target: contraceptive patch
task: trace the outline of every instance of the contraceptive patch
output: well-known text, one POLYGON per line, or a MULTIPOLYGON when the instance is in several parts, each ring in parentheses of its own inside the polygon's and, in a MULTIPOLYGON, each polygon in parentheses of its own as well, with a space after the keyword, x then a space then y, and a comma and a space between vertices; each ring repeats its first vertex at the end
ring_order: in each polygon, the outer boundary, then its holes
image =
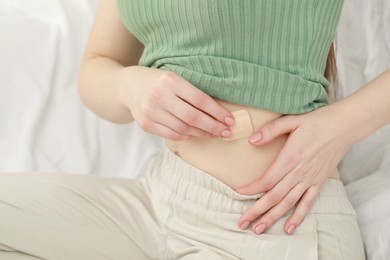
POLYGON ((253 133, 253 127, 250 116, 249 112, 245 110, 239 110, 232 112, 232 114, 235 120, 235 124, 230 128, 232 133, 231 137, 225 138, 221 138, 225 141, 232 141, 244 138, 246 138, 250 137, 253 133))

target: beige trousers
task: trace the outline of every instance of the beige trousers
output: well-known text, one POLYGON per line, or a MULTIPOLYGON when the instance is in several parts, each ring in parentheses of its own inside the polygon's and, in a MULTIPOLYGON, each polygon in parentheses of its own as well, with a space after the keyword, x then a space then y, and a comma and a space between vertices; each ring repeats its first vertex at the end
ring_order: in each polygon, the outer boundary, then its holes
POLYGON ((251 206, 261 195, 247 196, 241 195, 211 176, 188 164, 166 149, 164 154, 154 159, 145 178, 135 180, 72 175, 51 173, 47 174, 38 173, 0 174, 0 259, 24 259, 83 260, 116 259, 121 260, 132 259, 136 260, 151 259, 196 259, 209 260, 228 259, 301 260, 330 259, 359 260, 364 259, 363 245, 353 209, 346 196, 342 183, 337 180, 330 180, 324 185, 316 202, 300 227, 290 237, 283 232, 283 224, 288 216, 285 216, 264 234, 257 236, 249 230, 242 231, 237 227, 236 222, 243 212, 251 206))

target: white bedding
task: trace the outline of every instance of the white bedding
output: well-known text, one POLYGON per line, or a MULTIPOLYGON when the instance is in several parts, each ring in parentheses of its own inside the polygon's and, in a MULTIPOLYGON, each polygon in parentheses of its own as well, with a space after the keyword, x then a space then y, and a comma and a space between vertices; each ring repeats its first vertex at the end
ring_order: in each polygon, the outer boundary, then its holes
MULTIPOLYGON (((162 149, 162 140, 143 133, 136 125, 126 126, 113 125, 98 118, 82 106, 77 94, 76 81, 81 52, 89 31, 98 0, 0 0, 0 172, 35 170, 44 171, 54 171, 122 177, 136 177, 141 175, 148 159, 162 149)), ((390 259, 390 205, 388 201, 390 197, 390 126, 387 126, 366 140, 354 146, 342 162, 340 169, 350 197, 357 212, 368 256, 370 260, 390 259)), ((390 66, 390 0, 346 0, 338 31, 339 50, 338 55, 340 76, 342 84, 340 96, 348 95, 390 66)))
POLYGON ((37 0, 33 1, 17 0, 0 0, 0 107, 0 123, 3 127, 0 131, 0 171, 21 171, 25 170, 60 171, 75 173, 135 177, 142 171, 143 162, 161 146, 161 140, 145 134, 135 126, 118 126, 99 119, 82 106, 77 94, 76 79, 81 55, 97 5, 98 0, 37 0))
MULTIPOLYGON (((343 179, 349 196, 356 210, 360 227, 365 243, 368 259, 383 260, 390 260, 390 128, 389 124, 366 140, 355 145, 345 157, 340 167, 343 179)), ((340 45, 339 54, 339 69, 341 74, 343 95, 348 95, 370 80, 390 66, 390 0, 346 0, 339 26, 338 37, 340 45)))

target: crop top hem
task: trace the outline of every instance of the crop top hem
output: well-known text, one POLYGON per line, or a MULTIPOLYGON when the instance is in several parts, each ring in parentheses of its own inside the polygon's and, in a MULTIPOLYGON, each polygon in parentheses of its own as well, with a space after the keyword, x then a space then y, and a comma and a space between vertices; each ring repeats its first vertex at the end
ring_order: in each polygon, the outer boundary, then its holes
POLYGON ((221 57, 199 56, 181 56, 165 58, 155 61, 151 64, 139 64, 174 72, 181 76, 193 85, 201 90, 206 92, 211 96, 228 102, 267 110, 283 114, 300 114, 312 111, 328 104, 328 97, 324 86, 328 86, 325 78, 323 84, 305 79, 300 76, 263 66, 255 64, 233 60, 221 57))

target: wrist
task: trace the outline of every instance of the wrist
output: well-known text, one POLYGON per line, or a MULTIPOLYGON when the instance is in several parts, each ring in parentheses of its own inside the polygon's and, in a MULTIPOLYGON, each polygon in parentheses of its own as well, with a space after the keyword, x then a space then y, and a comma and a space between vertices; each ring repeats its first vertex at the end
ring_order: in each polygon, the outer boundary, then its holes
POLYGON ((365 138, 364 137, 364 133, 360 131, 361 127, 360 118, 358 113, 349 110, 348 107, 341 104, 335 103, 328 106, 319 109, 320 114, 316 115, 316 118, 325 122, 326 131, 328 132, 328 136, 330 136, 330 141, 342 145, 344 148, 345 152, 354 144, 365 138))
POLYGON ((363 107, 359 106, 355 103, 348 99, 344 99, 337 102, 328 106, 327 108, 330 111, 328 119, 333 125, 339 139, 349 147, 358 142, 362 141, 375 131, 375 128, 368 124, 367 123, 372 115, 366 112, 363 107))
POLYGON ((339 124, 347 126, 347 132, 349 132, 348 138, 352 140, 355 143, 360 141, 368 137, 376 131, 390 122, 390 68, 360 89, 356 92, 349 96, 329 106, 336 111, 335 116, 339 117, 338 122, 339 124))
POLYGON ((116 80, 115 89, 116 87, 115 93, 116 91, 116 97, 118 104, 123 110, 127 110, 131 114, 131 110, 129 105, 131 102, 131 98, 135 96, 133 92, 135 87, 134 84, 134 66, 130 66, 132 67, 124 67, 118 70, 114 76, 116 80))

